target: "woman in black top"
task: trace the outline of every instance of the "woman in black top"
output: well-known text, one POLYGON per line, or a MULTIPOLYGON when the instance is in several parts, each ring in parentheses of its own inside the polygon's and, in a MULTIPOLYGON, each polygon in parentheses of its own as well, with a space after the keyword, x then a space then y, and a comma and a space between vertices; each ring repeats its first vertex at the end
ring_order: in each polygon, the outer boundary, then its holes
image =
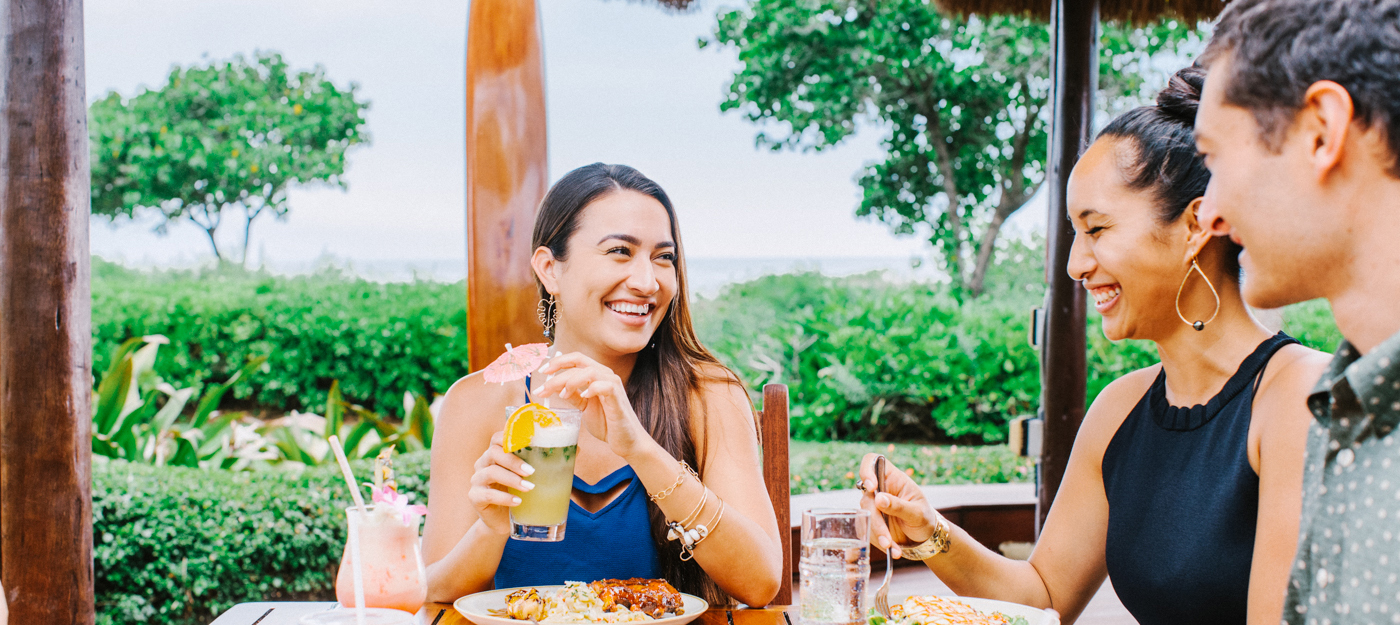
POLYGON ((891 514, 890 528, 876 520, 873 542, 894 553, 947 533, 951 548, 924 561, 956 593, 1056 609, 1072 623, 1109 574, 1123 604, 1141 624, 1278 623, 1297 539, 1304 443, 1311 417, 1304 398, 1327 362, 1326 356, 1268 331, 1251 316, 1240 295, 1239 247, 1228 239, 1212 237, 1196 215, 1208 195, 1209 173, 1194 148, 1193 123, 1204 72, 1191 67, 1178 73, 1152 106, 1137 108, 1114 120, 1080 159, 1068 183, 1068 206, 1076 237, 1067 271, 1084 285, 1103 319, 1103 331, 1110 340, 1138 339, 1156 342, 1161 363, 1123 376, 1104 389, 1086 414, 1056 499, 1029 562, 1001 558, 940 518, 915 484, 894 466, 887 470, 886 494, 874 495, 873 455, 862 464, 866 507, 891 514))

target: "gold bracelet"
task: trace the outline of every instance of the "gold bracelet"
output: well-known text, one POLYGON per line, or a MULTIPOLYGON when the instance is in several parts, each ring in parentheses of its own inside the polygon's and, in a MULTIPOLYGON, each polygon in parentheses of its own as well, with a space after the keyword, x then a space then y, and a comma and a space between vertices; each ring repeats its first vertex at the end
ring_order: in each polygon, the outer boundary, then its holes
MULTIPOLYGON (((701 535, 702 540, 709 535, 714 533, 722 520, 727 504, 721 500, 721 506, 709 524, 702 524, 695 527, 701 535)), ((700 542, 698 539, 695 544, 700 542)))
POLYGON ((648 494, 649 499, 654 502, 658 502, 668 496, 683 483, 687 474, 694 476, 697 481, 701 481, 698 475, 683 459, 680 463, 683 470, 677 477, 675 482, 669 487, 654 495, 648 494))
POLYGON ((702 497, 700 501, 694 509, 683 520, 679 521, 679 525, 683 528, 688 525, 697 520, 708 500, 709 490, 702 485, 702 497))
POLYGON ((948 551, 951 546, 951 534, 948 522, 939 514, 935 524, 935 529, 930 537, 917 545, 900 546, 902 558, 919 561, 924 560, 948 551))

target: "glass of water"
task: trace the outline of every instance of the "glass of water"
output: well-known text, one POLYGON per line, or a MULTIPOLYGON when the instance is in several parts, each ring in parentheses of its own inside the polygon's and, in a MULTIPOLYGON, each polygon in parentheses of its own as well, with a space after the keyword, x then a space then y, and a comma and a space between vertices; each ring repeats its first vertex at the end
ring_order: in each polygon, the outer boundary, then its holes
POLYGON ((866 621, 866 584, 870 573, 869 546, 870 515, 868 511, 860 509, 818 509, 805 510, 802 516, 800 574, 801 621, 806 625, 855 625, 866 621))

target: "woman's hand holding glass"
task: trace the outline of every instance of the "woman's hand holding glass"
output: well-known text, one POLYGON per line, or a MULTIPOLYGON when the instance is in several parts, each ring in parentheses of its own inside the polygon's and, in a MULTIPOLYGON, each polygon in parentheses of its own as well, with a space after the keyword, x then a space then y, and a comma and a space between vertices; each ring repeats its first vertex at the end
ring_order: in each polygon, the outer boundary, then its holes
POLYGON ((489 446, 476 462, 468 497, 483 523, 494 532, 501 535, 510 535, 512 526, 509 516, 509 508, 520 504, 521 500, 504 489, 508 487, 524 492, 535 487, 526 478, 534 472, 533 468, 513 454, 506 453, 503 448, 504 432, 498 432, 493 435, 489 446))
POLYGON ((896 558, 901 556, 900 544, 918 544, 930 538, 935 530, 938 517, 920 487, 907 475, 888 462, 885 463, 885 492, 876 493, 877 482, 874 466, 879 454, 870 453, 863 458, 860 469, 862 492, 861 507, 872 512, 870 542, 896 558), (889 521, 887 526, 881 514, 888 515, 889 521))
POLYGON ((554 357, 536 373, 548 376, 535 392, 537 397, 556 397, 577 405, 582 412, 584 426, 592 436, 607 443, 612 452, 625 459, 629 459, 648 445, 656 444, 639 420, 627 396, 625 386, 620 377, 607 367, 580 353, 575 352, 554 357))

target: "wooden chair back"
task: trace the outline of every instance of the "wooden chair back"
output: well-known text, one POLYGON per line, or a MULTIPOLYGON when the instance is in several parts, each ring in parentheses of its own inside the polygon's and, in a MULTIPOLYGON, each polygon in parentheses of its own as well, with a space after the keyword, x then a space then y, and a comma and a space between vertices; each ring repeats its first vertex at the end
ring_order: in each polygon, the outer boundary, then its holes
POLYGON ((758 412, 758 431, 762 451, 763 473, 766 486, 777 519, 782 551, 782 573, 780 589, 772 604, 785 606, 792 604, 792 541, 790 504, 789 429, 789 402, 787 386, 782 384, 767 384, 764 388, 762 409, 758 412))

